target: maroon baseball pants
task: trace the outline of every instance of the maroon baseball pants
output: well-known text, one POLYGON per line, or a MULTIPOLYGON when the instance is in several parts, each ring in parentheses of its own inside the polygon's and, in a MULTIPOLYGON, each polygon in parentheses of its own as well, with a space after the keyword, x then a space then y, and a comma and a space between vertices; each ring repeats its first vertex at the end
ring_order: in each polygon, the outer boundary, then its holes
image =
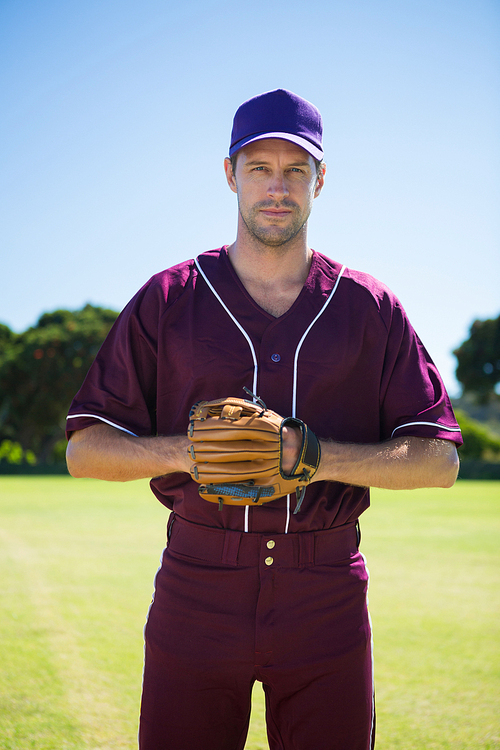
POLYGON ((295 534, 248 534, 198 526, 176 517, 156 580, 156 590, 145 631, 146 648, 139 742, 140 750, 243 750, 248 730, 252 686, 255 680, 261 681, 265 690, 268 737, 271 750, 371 750, 374 742, 374 710, 370 622, 366 602, 368 576, 362 555, 358 551, 355 524, 324 531, 295 534))

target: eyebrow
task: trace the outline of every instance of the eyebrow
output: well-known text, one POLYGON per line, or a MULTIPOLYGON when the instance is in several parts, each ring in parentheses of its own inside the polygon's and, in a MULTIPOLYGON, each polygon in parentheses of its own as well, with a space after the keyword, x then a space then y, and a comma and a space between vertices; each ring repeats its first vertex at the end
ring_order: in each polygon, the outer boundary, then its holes
MULTIPOLYGON (((255 159, 244 163, 244 166, 252 166, 269 164, 270 162, 265 159, 255 159)), ((310 163, 307 161, 297 161, 292 163, 288 164, 288 166, 293 167, 310 167, 310 163)))

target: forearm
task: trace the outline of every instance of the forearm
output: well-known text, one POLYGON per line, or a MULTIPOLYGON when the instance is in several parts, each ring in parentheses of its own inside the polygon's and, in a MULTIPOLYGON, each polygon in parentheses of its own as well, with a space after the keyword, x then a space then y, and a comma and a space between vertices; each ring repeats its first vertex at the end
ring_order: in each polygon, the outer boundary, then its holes
POLYGON ((422 487, 451 487, 455 481, 458 471, 458 459, 455 446, 450 441, 412 437, 404 437, 378 444, 368 445, 338 443, 327 441, 321 441, 321 461, 313 481, 337 481, 348 484, 389 489, 414 489, 422 487))
POLYGON ((190 463, 187 452, 189 441, 187 436, 157 437, 135 437, 105 424, 98 424, 76 432, 71 436, 66 453, 68 469, 71 475, 78 478, 94 478, 112 481, 129 481, 144 478, 149 478, 177 472, 189 472, 190 463))

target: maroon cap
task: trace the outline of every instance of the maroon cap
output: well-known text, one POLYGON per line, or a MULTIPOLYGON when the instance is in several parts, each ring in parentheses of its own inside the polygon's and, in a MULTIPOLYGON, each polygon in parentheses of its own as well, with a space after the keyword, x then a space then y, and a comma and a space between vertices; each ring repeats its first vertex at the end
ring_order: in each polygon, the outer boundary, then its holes
POLYGON ((244 146, 252 142, 267 138, 277 138, 290 141, 302 147, 316 159, 320 161, 323 157, 322 136, 322 121, 320 113, 314 105, 291 92, 283 89, 277 89, 254 97, 243 103, 238 109, 234 117, 229 154, 231 156, 244 146))

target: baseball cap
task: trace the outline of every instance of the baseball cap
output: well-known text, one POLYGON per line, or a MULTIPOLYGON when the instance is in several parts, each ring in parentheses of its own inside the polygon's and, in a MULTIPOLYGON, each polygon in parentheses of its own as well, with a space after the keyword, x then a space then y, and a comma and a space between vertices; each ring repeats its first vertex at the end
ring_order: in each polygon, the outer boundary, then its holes
POLYGON ((255 141, 268 138, 276 138, 290 141, 300 146, 318 160, 323 159, 322 134, 322 120, 319 110, 308 101, 285 89, 277 89, 256 96, 243 103, 238 109, 234 117, 229 154, 231 156, 244 146, 255 141))

